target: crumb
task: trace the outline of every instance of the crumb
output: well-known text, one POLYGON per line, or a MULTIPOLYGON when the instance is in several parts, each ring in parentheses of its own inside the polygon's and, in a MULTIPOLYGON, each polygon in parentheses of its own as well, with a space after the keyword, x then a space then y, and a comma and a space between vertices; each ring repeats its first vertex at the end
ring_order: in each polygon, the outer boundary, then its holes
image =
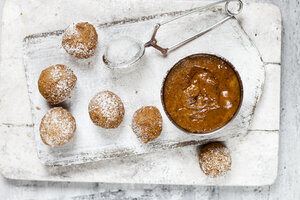
POLYGON ((56 16, 59 14, 55 13, 55 17, 56 16))
POLYGON ((257 36, 257 33, 255 33, 255 36, 257 36))
POLYGON ((21 11, 20 13, 21 17, 23 14, 21 11))
POLYGON ((88 62, 88 66, 90 66, 91 62, 88 62))
POLYGON ((31 134, 29 133, 25 134, 28 136, 26 137, 31 137, 31 134))
POLYGON ((279 37, 277 35, 276 39, 279 40, 279 37))
POLYGON ((38 110, 42 109, 41 108, 37 106, 36 109, 38 110))
POLYGON ((135 93, 137 94, 138 92, 136 89, 135 93))

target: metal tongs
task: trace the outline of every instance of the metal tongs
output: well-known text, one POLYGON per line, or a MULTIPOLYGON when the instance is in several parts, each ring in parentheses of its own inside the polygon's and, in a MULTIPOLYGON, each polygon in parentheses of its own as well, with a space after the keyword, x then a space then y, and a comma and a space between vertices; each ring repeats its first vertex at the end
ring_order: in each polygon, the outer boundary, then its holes
POLYGON ((242 11, 243 7, 243 1, 241 0, 224 0, 213 3, 212 3, 202 7, 198 7, 191 10, 179 16, 163 22, 159 23, 156 24, 152 35, 151 40, 146 43, 145 42, 145 47, 149 47, 151 46, 160 51, 160 52, 165 55, 169 53, 168 52, 173 50, 197 38, 213 29, 219 25, 239 14, 242 11), (223 3, 225 3, 225 10, 228 15, 228 16, 216 23, 195 35, 169 47, 164 48, 158 45, 158 42, 156 38, 156 35, 160 27, 174 21, 178 19, 199 11, 210 8, 223 3), (234 11, 230 10, 229 5, 232 2, 237 2, 238 6, 237 10, 234 11))

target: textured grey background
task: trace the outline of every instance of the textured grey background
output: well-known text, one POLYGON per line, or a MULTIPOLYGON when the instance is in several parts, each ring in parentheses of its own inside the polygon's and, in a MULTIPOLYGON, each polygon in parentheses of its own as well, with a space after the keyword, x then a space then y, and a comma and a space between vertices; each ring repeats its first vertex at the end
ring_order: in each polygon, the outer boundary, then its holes
MULTIPOLYGON (((300 111, 300 100, 297 95, 300 94, 300 58, 300 0, 274 0, 266 1, 260 0, 257 2, 270 2, 276 4, 281 8, 283 20, 282 72, 281 87, 281 121, 280 156, 278 177, 274 185, 263 187, 204 187, 182 186, 146 185, 122 185, 118 184, 78 183, 40 182, 28 181, 11 181, 0 177, 0 199, 61 199, 73 197, 75 199, 156 199, 211 199, 215 200, 220 199, 228 199, 232 200, 237 199, 249 200, 256 199, 300 199, 300 135, 300 123, 299 119, 300 111)), ((0 0, 1 11, 4 0, 0 0)))

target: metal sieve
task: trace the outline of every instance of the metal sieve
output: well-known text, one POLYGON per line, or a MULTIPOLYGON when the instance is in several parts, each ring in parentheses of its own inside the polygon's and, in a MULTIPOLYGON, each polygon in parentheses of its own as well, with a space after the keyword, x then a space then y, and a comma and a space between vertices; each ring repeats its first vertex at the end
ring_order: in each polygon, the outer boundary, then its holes
POLYGON ((146 47, 152 47, 158 50, 164 55, 168 54, 171 51, 178 48, 208 32, 226 21, 237 15, 242 11, 243 7, 243 0, 223 0, 213 3, 209 4, 205 6, 195 8, 169 20, 156 24, 151 38, 148 42, 144 43, 136 39, 126 36, 121 37, 110 41, 106 47, 103 57, 104 63, 111 69, 119 71, 132 71, 133 67, 141 58, 144 54, 146 47), (160 27, 161 27, 180 18, 187 16, 193 13, 201 11, 215 6, 224 3, 225 3, 225 11, 227 16, 216 23, 210 26, 193 36, 176 43, 168 47, 163 47, 159 45, 157 40, 156 35, 160 27), (230 3, 234 3, 235 1, 235 6, 230 3))

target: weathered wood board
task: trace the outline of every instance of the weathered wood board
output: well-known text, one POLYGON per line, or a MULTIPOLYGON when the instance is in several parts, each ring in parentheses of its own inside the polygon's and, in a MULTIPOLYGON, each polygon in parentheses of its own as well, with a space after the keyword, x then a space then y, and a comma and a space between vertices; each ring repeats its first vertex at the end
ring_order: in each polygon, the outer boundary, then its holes
MULTIPOLYGON (((165 58, 153 49, 147 48, 144 57, 139 61, 137 70, 128 74, 111 72, 102 61, 102 57, 105 47, 111 39, 123 36, 129 36, 145 42, 150 39, 153 27, 156 23, 176 16, 177 11, 170 13, 153 15, 145 16, 146 21, 141 18, 136 18, 96 25, 96 29, 99 35, 99 45, 95 56, 86 60, 79 60, 67 54, 61 46, 62 31, 58 31, 27 36, 24 40, 24 62, 30 99, 32 105, 33 123, 39 158, 44 165, 70 165, 141 154, 165 150, 191 145, 200 144, 210 139, 215 139, 226 141, 234 137, 244 137, 248 130, 257 103, 261 95, 265 76, 264 67, 256 48, 234 18, 186 45, 170 53, 165 58), (160 95, 163 80, 169 70, 179 60, 194 53, 209 53, 219 55, 230 61, 240 74, 243 84, 244 94, 242 106, 236 118, 227 126, 215 134, 189 135, 176 128, 166 116, 162 107, 160 95), (75 116, 77 127, 75 137, 69 144, 56 148, 51 148, 42 142, 39 131, 40 122, 44 114, 49 110, 50 106, 39 93, 37 81, 42 70, 55 63, 68 65, 78 77, 77 84, 71 98, 62 104, 75 116), (117 129, 107 130, 97 127, 91 122, 87 110, 88 103, 95 93, 104 90, 109 90, 119 95, 123 100, 125 108, 125 119, 117 129), (161 135, 154 141, 144 144, 138 140, 131 130, 131 122, 134 111, 143 106, 154 105, 161 111, 163 118, 163 130, 161 135)), ((215 8, 204 13, 198 13, 175 22, 158 33, 158 40, 164 47, 195 34, 205 27, 208 27, 219 19, 225 17, 225 10, 215 8)))
POLYGON ((226 142, 232 153, 235 163, 231 172, 223 180, 208 180, 199 170, 194 151, 194 147, 187 147, 174 150, 123 159, 117 159, 113 161, 104 161, 88 164, 65 167, 47 167, 42 165, 36 155, 35 143, 32 135, 33 131, 30 106, 27 92, 22 60, 23 55, 22 48, 22 40, 27 35, 33 34, 39 31, 44 32, 62 29, 73 21, 92 20, 99 24, 109 21, 121 20, 126 16, 133 18, 160 12, 172 12, 178 10, 185 10, 199 5, 199 2, 181 1, 170 2, 166 1, 153 4, 147 0, 140 5, 131 4, 129 0, 126 5, 115 2, 97 1, 84 1, 44 2, 49 12, 40 11, 32 12, 33 7, 40 3, 33 1, 29 4, 24 3, 21 7, 18 1, 12 1, 5 5, 1 47, 1 96, 0 111, 8 114, 0 116, 1 127, 0 142, 1 147, 0 168, 3 175, 8 178, 19 179, 68 181, 75 181, 133 183, 219 185, 260 185, 271 184, 277 176, 277 162, 279 123, 279 100, 280 64, 267 64, 280 62, 280 54, 274 53, 274 61, 270 59, 264 60, 264 55, 271 54, 272 49, 277 52, 280 48, 281 28, 280 13, 277 7, 267 4, 247 4, 243 13, 239 18, 239 22, 247 33, 253 44, 266 47, 259 49, 263 61, 266 61, 266 82, 262 99, 257 106, 250 132, 244 139, 236 139, 226 142), (252 17, 254 15, 268 20, 261 21, 252 17), (133 13, 130 7, 141 11, 133 13), (82 13, 82 15, 72 15, 73 12, 82 13), (47 18, 47 26, 43 21, 47 18), (113 4, 115 9, 109 9, 113 4), (258 22, 261 26, 255 26, 258 22), (89 8, 93 8, 91 12, 89 8))

